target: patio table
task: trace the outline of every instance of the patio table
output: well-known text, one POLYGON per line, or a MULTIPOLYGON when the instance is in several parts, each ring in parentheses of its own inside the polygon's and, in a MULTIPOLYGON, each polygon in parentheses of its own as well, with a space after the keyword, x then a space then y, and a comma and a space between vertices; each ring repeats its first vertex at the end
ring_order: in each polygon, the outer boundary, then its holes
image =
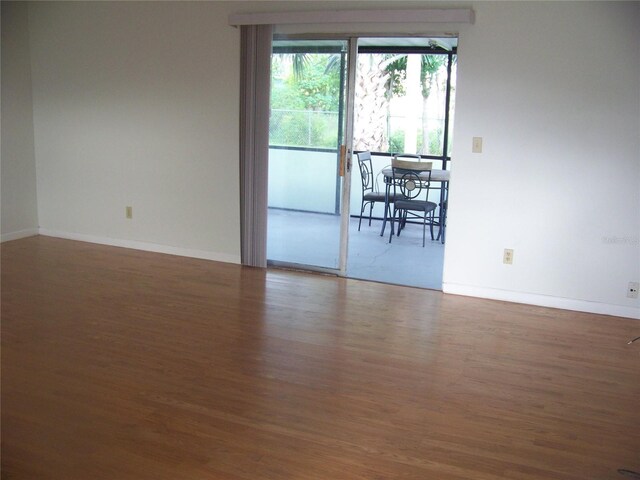
MULTIPOLYGON (((431 169, 431 181, 440 183, 441 187, 433 187, 440 190, 439 218, 438 222, 439 230, 437 238, 443 243, 445 238, 446 215, 448 198, 448 193, 450 178, 450 170, 431 169)), ((382 170, 385 182, 385 204, 382 229, 381 230, 380 236, 384 235, 387 220, 390 210, 389 197, 393 174, 393 168, 387 167, 382 170)), ((425 172, 418 175, 426 180, 428 176, 425 172)))

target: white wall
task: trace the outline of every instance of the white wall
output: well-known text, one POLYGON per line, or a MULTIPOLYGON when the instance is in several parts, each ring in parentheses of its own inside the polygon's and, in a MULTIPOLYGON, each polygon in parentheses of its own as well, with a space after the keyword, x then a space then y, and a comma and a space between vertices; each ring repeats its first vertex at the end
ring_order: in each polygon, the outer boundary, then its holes
POLYGON ((36 234, 38 226, 33 119, 30 55, 28 37, 27 3, 2 2, 1 7, 2 50, 1 55, 1 112, 2 122, 1 145, 1 201, 1 222, 0 232, 3 241, 36 234))
POLYGON ((639 302, 626 297, 627 283, 640 280, 640 3, 545 2, 523 3, 479 3, 476 8, 476 23, 460 36, 456 122, 453 135, 456 140, 450 197, 450 216, 444 275, 445 291, 639 316, 639 302), (471 137, 484 137, 484 153, 471 154, 471 137), (514 248, 514 265, 502 265, 503 248, 514 248))
MULTIPOLYGON (((638 2, 476 2, 476 24, 462 27, 448 25, 358 26, 359 31, 379 30, 435 34, 460 31, 455 147, 444 277, 446 291, 640 317, 639 302, 625 297, 627 282, 640 279, 640 31, 638 2), (471 137, 484 137, 484 154, 470 154, 471 137), (501 262, 503 248, 515 249, 514 266, 504 266, 501 262)), ((228 12, 327 8, 325 2, 46 3, 29 4, 39 216, 45 231, 63 232, 173 246, 237 262, 239 251, 238 139, 239 33, 226 25, 228 12), (124 220, 124 205, 134 205, 134 220, 124 220)), ((356 26, 306 26, 287 27, 287 31, 354 31, 356 26)), ((363 8, 368 4, 340 2, 331 8, 363 8)), ((368 5, 381 9, 379 1, 368 5)))
POLYGON ((165 247, 176 247, 171 251, 238 263, 240 248, 239 221, 239 30, 227 25, 228 4, 201 2, 44 2, 29 5, 33 74, 34 118, 40 224, 45 233, 138 246, 161 250, 165 247), (133 206, 133 220, 125 219, 126 205, 133 206))

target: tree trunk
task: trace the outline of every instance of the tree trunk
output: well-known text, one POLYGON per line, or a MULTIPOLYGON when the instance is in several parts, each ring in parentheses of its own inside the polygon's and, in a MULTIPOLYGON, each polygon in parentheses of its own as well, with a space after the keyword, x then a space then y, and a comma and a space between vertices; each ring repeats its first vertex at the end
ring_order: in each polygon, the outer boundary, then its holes
POLYGON ((387 83, 390 76, 379 66, 383 60, 383 55, 359 55, 356 82, 354 125, 354 149, 384 152, 388 151, 389 143, 387 132, 387 121, 389 110, 389 104, 387 96, 387 83))
POLYGON ((404 149, 405 153, 417 153, 417 138, 422 95, 420 77, 422 59, 420 55, 408 55, 407 60, 406 79, 405 116, 404 149))
POLYGON ((423 155, 429 155, 429 136, 428 103, 428 96, 423 96, 422 99, 422 146, 419 153, 423 155))

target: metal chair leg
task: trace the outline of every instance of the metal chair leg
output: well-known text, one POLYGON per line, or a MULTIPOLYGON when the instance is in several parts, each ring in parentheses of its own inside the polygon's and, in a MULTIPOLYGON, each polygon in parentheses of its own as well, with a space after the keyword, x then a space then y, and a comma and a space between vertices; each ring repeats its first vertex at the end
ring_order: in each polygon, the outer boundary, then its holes
MULTIPOLYGON (((434 233, 433 226, 435 218, 434 216, 434 212, 432 211, 431 215, 430 224, 430 230, 431 240, 434 240, 434 233)), ((425 216, 426 218, 426 214, 425 212, 425 216)))
POLYGON ((384 208, 383 221, 380 236, 384 236, 385 229, 388 217, 388 214, 391 213, 391 207, 389 201, 389 186, 387 185, 385 192, 385 204, 384 208))
POLYGON ((426 225, 426 220, 427 214, 425 211, 423 218, 423 240, 422 244, 423 248, 425 247, 425 243, 426 225))
POLYGON ((394 234, 394 222, 396 211, 395 207, 394 209, 390 219, 390 230, 389 239, 388 243, 391 243, 392 237, 394 234))
POLYGON ((445 207, 441 214, 439 233, 438 235, 440 238, 441 243, 443 244, 445 243, 446 221, 446 216, 447 212, 446 205, 445 203, 445 207))
POLYGON ((399 211, 398 220, 398 226, 397 235, 399 238, 401 231, 405 228, 406 224, 406 220, 407 212, 406 210, 401 210, 399 211))
POLYGON ((399 237, 401 230, 405 228, 406 226, 407 215, 407 211, 405 210, 400 213, 402 213, 402 217, 401 219, 399 215, 398 234, 399 237))
POLYGON ((361 210, 359 222, 358 231, 362 230, 361 229, 362 215, 364 211, 365 206, 365 202, 363 202, 361 206, 361 210))

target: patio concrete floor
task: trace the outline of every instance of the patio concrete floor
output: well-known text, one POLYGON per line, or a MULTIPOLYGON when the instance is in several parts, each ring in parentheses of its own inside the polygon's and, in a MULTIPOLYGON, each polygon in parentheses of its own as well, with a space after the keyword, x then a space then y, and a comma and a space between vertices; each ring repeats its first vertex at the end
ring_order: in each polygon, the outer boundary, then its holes
MULTIPOLYGON (((384 237, 380 237, 381 221, 374 220, 371 226, 363 219, 361 231, 357 232, 358 218, 351 218, 350 222, 347 276, 352 278, 441 290, 444 247, 438 240, 431 241, 428 230, 426 245, 422 248, 422 227, 418 225, 407 225, 399 237, 395 236, 389 244, 389 223, 384 237)), ((340 216, 274 209, 269 208, 268 220, 267 258, 271 260, 296 264, 336 268, 338 264, 340 216)))

